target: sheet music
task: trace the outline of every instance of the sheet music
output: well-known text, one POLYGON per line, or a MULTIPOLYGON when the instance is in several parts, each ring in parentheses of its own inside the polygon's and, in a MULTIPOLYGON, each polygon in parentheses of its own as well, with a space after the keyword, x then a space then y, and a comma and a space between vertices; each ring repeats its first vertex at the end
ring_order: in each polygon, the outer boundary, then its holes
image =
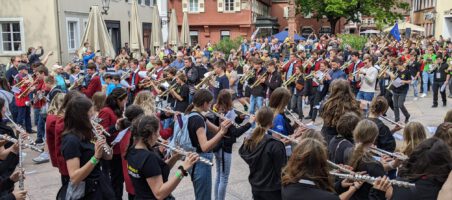
POLYGON ((400 78, 396 78, 393 82, 392 85, 396 88, 398 88, 402 86, 403 84, 402 85, 402 80, 400 78))
POLYGON ((130 127, 127 128, 118 133, 117 137, 112 142, 111 144, 112 146, 120 142, 125 135, 129 129, 130 127))

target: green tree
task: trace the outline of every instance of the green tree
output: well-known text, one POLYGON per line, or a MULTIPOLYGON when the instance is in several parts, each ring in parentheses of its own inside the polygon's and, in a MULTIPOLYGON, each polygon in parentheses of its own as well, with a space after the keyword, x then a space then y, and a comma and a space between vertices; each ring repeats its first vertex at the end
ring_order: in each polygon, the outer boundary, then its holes
POLYGON ((319 20, 326 16, 331 26, 333 34, 337 23, 341 18, 345 18, 348 23, 350 21, 355 22, 360 22, 360 16, 373 16, 377 22, 382 22, 386 24, 391 23, 398 19, 402 19, 402 12, 409 10, 409 4, 404 2, 401 0, 294 0, 297 8, 297 13, 308 14, 312 14, 319 20))
POLYGON ((226 57, 226 59, 229 54, 231 49, 235 49, 238 50, 243 39, 242 37, 237 37, 233 39, 227 38, 221 40, 215 44, 213 46, 214 49, 221 52, 224 52, 226 57))

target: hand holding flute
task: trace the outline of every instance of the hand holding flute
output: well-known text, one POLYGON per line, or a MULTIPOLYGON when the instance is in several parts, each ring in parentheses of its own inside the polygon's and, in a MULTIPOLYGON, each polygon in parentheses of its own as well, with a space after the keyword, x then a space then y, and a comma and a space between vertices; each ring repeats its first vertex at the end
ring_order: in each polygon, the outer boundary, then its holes
MULTIPOLYGON (((192 159, 194 163, 198 161, 208 165, 213 166, 213 163, 208 159, 203 157, 199 157, 196 153, 188 152, 182 149, 171 146, 172 145, 165 144, 161 142, 157 141, 156 143, 159 145, 163 146, 167 148, 171 151, 173 151, 177 153, 186 157, 185 159, 192 159)), ((184 166, 184 169, 188 169, 186 168, 184 166)))

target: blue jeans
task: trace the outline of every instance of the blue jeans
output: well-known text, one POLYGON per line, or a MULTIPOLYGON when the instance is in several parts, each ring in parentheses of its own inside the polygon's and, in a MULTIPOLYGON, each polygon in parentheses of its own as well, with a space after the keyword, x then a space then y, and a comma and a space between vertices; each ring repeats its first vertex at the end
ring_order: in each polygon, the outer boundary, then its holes
POLYGON ((34 122, 35 126, 38 126, 38 122, 40 117, 40 113, 41 109, 36 108, 32 109, 34 110, 34 122))
POLYGON ((259 110, 263 105, 263 97, 259 96, 255 97, 257 96, 251 95, 250 100, 250 106, 249 111, 251 114, 255 114, 255 108, 257 105, 257 110, 259 110))
POLYGON ((30 133, 32 129, 31 118, 30 113, 31 115, 31 110, 29 106, 17 106, 18 110, 17 123, 23 127, 29 133, 30 133))
POLYGON ((374 97, 374 93, 372 92, 367 92, 359 91, 356 98, 358 100, 372 101, 373 97, 374 97))
POLYGON ((37 138, 39 139, 43 139, 44 141, 45 137, 45 130, 46 118, 46 114, 43 114, 39 113, 39 118, 37 128, 37 138))
POLYGON ((216 163, 216 170, 217 174, 215 184, 214 192, 215 200, 224 200, 226 195, 226 190, 228 182, 231 166, 232 158, 232 154, 230 153, 225 152, 221 149, 217 152, 215 152, 216 163))
MULTIPOLYGON (((194 165, 190 171, 191 173, 195 194, 195 199, 198 200, 210 200, 211 198, 212 182, 212 169, 209 165, 202 163, 199 162, 194 165)), ((212 160, 214 154, 210 153, 201 153, 198 155, 207 159, 212 160)))
POLYGON ((413 79, 412 82, 413 89, 414 97, 418 97, 418 92, 419 88, 418 90, 418 85, 419 81, 416 79, 417 80, 413 79))
POLYGON ((428 83, 431 82, 429 83, 433 84, 433 74, 429 74, 428 72, 424 71, 422 72, 423 86, 423 92, 424 94, 428 94, 428 83))

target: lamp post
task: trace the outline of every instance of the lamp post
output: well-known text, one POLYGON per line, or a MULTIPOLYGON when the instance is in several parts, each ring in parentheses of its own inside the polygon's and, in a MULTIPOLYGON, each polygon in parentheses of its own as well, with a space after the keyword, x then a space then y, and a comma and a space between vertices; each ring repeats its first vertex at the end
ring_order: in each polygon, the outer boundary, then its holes
POLYGON ((108 15, 109 6, 110 4, 110 0, 101 0, 102 4, 103 13, 102 11, 101 14, 106 15, 108 15))

